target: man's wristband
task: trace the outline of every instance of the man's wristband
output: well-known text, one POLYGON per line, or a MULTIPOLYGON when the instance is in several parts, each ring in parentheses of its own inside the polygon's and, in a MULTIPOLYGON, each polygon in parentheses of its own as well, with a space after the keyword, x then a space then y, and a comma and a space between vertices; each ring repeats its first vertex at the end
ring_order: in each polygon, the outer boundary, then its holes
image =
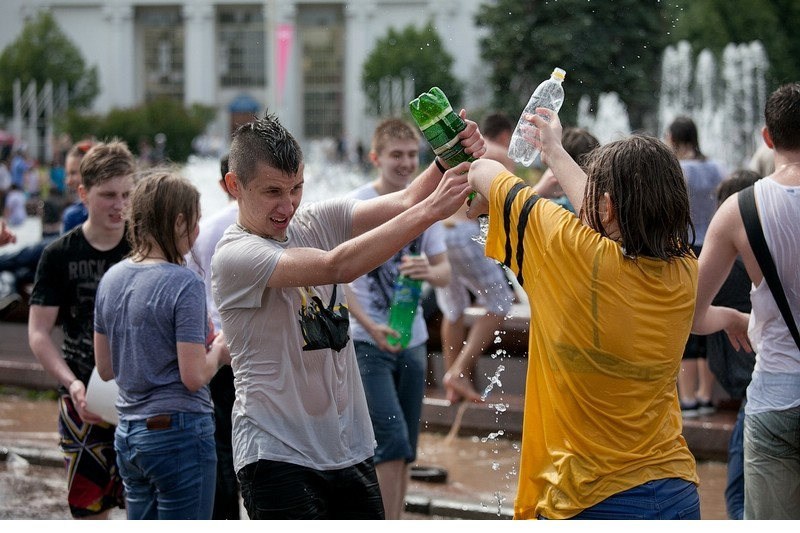
POLYGON ((434 158, 434 162, 438 169, 444 174, 448 169, 443 166, 437 155, 437 157, 434 158))

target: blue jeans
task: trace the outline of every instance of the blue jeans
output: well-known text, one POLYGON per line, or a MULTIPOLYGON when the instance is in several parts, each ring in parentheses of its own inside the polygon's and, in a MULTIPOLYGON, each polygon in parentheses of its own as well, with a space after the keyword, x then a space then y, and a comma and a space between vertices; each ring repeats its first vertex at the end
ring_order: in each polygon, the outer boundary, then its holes
POLYGON ((393 460, 404 459, 408 464, 416 459, 416 454, 427 366, 427 348, 425 343, 394 353, 384 352, 371 343, 355 341, 355 347, 359 368, 377 443, 374 459, 375 464, 393 460))
POLYGON ((729 442, 727 470, 727 482, 725 493, 726 508, 729 519, 736 520, 742 520, 744 512, 744 415, 745 402, 743 401, 736 420, 729 442))
POLYGON ((638 486, 616 494, 576 515, 572 519, 589 520, 658 520, 679 519, 700 520, 700 503, 696 485, 686 480, 675 478, 658 480, 650 481, 638 486))
POLYGON ((746 415, 744 423, 744 443, 745 505, 744 518, 760 520, 772 519, 793 520, 800 519, 800 406, 782 411, 772 411, 746 415))
POLYGON ((214 438, 215 426, 212 414, 188 413, 173 413, 167 427, 156 429, 148 429, 146 420, 120 421, 115 434, 115 448, 117 452, 117 461, 126 491, 127 519, 211 519, 214 500, 217 461, 214 438))

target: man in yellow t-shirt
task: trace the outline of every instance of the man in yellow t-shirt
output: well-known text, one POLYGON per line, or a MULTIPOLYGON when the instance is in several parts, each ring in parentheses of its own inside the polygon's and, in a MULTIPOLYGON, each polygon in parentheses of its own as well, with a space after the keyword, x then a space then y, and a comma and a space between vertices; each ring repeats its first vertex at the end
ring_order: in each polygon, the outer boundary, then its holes
POLYGON ((469 172, 470 185, 481 194, 471 204, 470 217, 488 211, 490 223, 485 253, 512 269, 531 302, 529 358, 516 518, 700 518, 695 461, 681 434, 682 424, 675 380, 691 325, 697 284, 697 261, 690 249, 688 197, 679 164, 668 148, 656 139, 636 136, 595 149, 585 174, 561 147, 561 124, 553 112, 550 123, 530 117, 542 131, 542 153, 580 217, 538 197, 534 189, 496 163, 485 159, 474 163, 469 172))

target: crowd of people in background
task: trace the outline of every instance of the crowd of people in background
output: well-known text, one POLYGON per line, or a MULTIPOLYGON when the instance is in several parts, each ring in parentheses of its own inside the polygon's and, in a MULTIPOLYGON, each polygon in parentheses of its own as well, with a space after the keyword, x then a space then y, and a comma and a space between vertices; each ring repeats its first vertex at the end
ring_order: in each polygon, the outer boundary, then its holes
MULTIPOLYGON (((120 140, 63 142, 48 177, 22 148, 4 153, 0 166, 3 211, 0 246, 15 242, 15 229, 33 214, 42 218, 41 241, 11 253, 0 253, 0 318, 24 301, 27 305, 30 350, 59 384, 59 433, 68 468, 68 502, 74 518, 104 518, 115 507, 126 508, 128 518, 238 519, 240 497, 250 518, 402 518, 410 465, 416 458, 429 349, 421 305, 408 347, 394 346, 387 321, 395 279, 402 274, 431 285, 443 317, 440 334, 445 365, 442 381, 450 402, 483 401, 475 367, 521 290, 530 308, 528 363, 519 483, 515 507, 516 518, 700 518, 696 462, 682 435, 683 419, 713 413, 717 386, 741 405, 729 445, 726 503, 730 519, 800 518, 800 341, 792 337, 790 321, 800 318, 797 235, 800 229, 800 83, 778 87, 766 103, 762 145, 748 168, 727 169, 701 152, 698 126, 689 116, 677 116, 660 138, 637 134, 602 145, 587 130, 563 126, 557 113, 525 116, 538 131, 543 172, 530 181, 506 154, 513 125, 502 113, 488 114, 480 127, 471 119, 455 141, 478 160, 447 169, 438 158, 421 167, 424 145, 416 128, 398 118, 379 123, 369 148, 358 147, 358 166, 373 179, 342 197, 303 204, 305 157, 297 140, 272 114, 236 128, 217 179, 228 206, 201 220, 199 190, 175 171, 138 160, 120 140), (740 213, 740 203, 754 190, 758 215, 788 301, 788 313, 780 312, 740 213), (92 371, 118 384, 119 424, 112 425, 87 409, 86 393, 92 371), (477 244, 478 216, 489 215, 486 245, 477 244), (464 311, 474 305, 484 311, 469 328, 464 323, 464 311), (50 334, 60 318, 65 342, 57 347, 50 334)), ((348 160, 346 143, 339 141, 335 158, 348 160)), ((145 152, 164 151, 164 138, 145 152)))

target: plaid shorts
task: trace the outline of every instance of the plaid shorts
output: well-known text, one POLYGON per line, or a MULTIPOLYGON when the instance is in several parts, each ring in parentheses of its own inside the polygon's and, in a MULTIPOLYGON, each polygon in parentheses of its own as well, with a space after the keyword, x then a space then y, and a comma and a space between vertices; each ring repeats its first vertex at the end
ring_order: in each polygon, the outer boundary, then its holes
POLYGON ((59 424, 60 444, 65 457, 68 485, 68 502, 72 516, 78 518, 93 516, 115 507, 125 508, 123 484, 117 468, 114 441, 115 426, 107 424, 87 424, 82 420, 69 395, 61 395, 59 403, 59 424))

